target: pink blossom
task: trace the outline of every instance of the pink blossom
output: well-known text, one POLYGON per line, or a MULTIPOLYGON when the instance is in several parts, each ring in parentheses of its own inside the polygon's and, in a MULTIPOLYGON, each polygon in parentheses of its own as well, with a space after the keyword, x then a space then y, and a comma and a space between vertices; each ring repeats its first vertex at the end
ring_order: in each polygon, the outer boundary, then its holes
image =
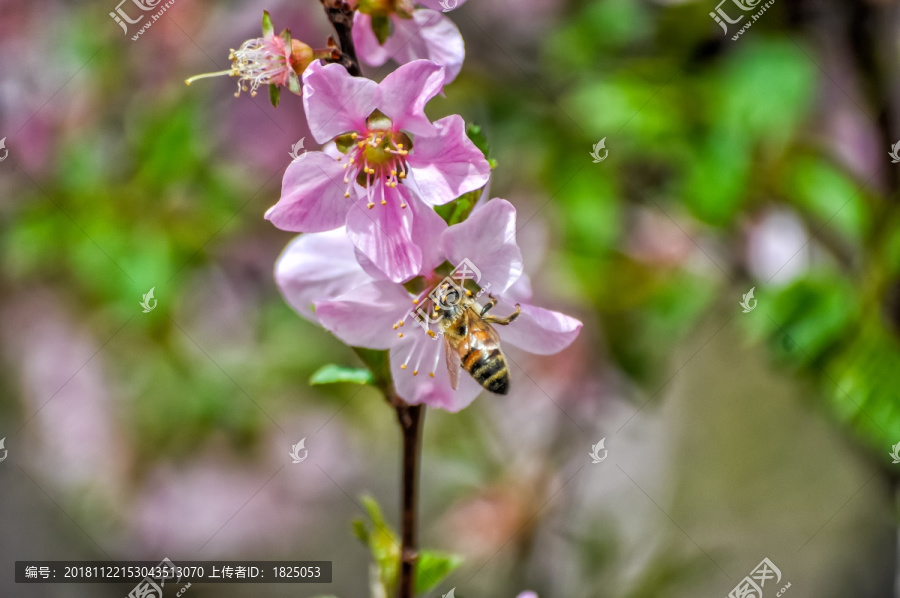
POLYGON ((458 389, 453 390, 445 363, 446 351, 434 322, 420 323, 416 318, 416 312, 428 314, 436 309, 431 293, 443 284, 447 273, 441 263, 459 264, 466 260, 479 271, 477 285, 484 291, 489 291, 498 301, 493 313, 505 316, 515 312, 517 300, 522 313, 508 325, 495 327, 503 342, 537 354, 554 354, 566 348, 579 334, 582 322, 563 314, 527 304, 530 293, 515 235, 515 208, 506 200, 494 199, 475 210, 468 220, 451 227, 434 227, 433 242, 423 246, 422 267, 410 286, 416 285, 415 292, 381 276, 363 260, 361 265, 352 258, 348 241, 337 234, 300 236, 286 248, 276 267, 276 280, 288 302, 306 317, 315 319, 348 345, 390 351, 392 376, 399 395, 410 404, 425 404, 455 412, 469 405, 483 388, 468 374, 461 373, 458 389), (327 249, 332 259, 324 260, 319 254, 327 249))
POLYGON ((350 76, 342 65, 313 63, 304 74, 303 97, 310 130, 318 143, 336 142, 320 152, 308 152, 304 160, 293 162, 285 173, 280 201, 265 213, 278 228, 298 232, 323 232, 346 225, 347 233, 355 246, 375 267, 396 283, 415 277, 423 267, 424 251, 421 246, 432 238, 438 216, 430 209, 483 186, 490 176, 490 167, 480 150, 467 138, 463 119, 455 114, 432 123, 423 112, 427 102, 443 89, 443 68, 429 61, 418 60, 402 66, 379 83, 363 78, 350 76))
MULTIPOLYGON (((379 16, 359 11, 354 18, 353 37, 360 59, 373 66, 380 66, 392 59, 401 64, 420 59, 427 59, 445 67, 445 84, 452 82, 460 72, 465 56, 464 41, 456 25, 439 10, 443 10, 439 0, 418 0, 425 8, 418 8, 406 14, 394 11, 382 16, 390 20, 388 27, 390 34, 382 43, 375 29, 378 25, 379 16)), ((457 4, 456 0, 446 0, 449 6, 457 4)))
POLYGON ((238 78, 235 96, 239 96, 241 91, 249 92, 251 96, 256 96, 258 88, 262 85, 271 85, 277 88, 286 87, 299 94, 299 75, 312 62, 316 53, 307 45, 297 40, 293 40, 288 29, 276 36, 269 14, 264 11, 262 24, 263 36, 245 41, 237 50, 231 50, 229 57, 233 66, 227 70, 193 76, 186 80, 187 86, 198 79, 226 75, 238 78))

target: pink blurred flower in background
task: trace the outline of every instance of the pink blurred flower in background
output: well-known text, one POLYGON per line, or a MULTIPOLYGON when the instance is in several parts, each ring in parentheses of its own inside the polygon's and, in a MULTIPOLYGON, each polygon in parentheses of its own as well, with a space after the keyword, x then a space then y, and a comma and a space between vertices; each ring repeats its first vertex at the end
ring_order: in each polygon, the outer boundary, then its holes
POLYGON ((567 347, 578 335, 582 325, 580 321, 560 313, 529 305, 530 286, 524 276, 521 253, 515 241, 516 217, 514 206, 505 200, 494 199, 475 210, 468 220, 448 228, 438 216, 430 236, 433 242, 423 246, 422 266, 415 281, 422 290, 412 294, 404 285, 379 277, 370 264, 356 262, 348 241, 338 234, 301 236, 288 246, 276 265, 276 280, 287 301, 304 316, 316 320, 348 345, 391 351, 391 369, 395 387, 402 398, 410 404, 425 404, 455 412, 467 407, 483 389, 471 376, 461 374, 458 390, 452 387, 445 361, 445 348, 431 324, 419 326, 414 317, 409 328, 403 326, 416 308, 430 314, 435 308, 431 293, 445 281, 444 262, 459 264, 466 260, 480 271, 479 285, 499 298, 495 309, 502 314, 511 314, 517 308, 511 302, 518 302, 522 313, 510 325, 497 327, 501 340, 529 352, 543 355, 556 353, 567 347), (314 305, 315 313, 310 315, 310 302, 314 305), (326 250, 330 259, 320 257, 326 250))
POLYGON ((449 202, 484 185, 490 177, 490 166, 480 150, 467 137, 463 120, 456 114, 431 123, 424 112, 425 105, 443 87, 443 69, 430 61, 420 60, 402 66, 380 83, 349 75, 343 65, 314 63, 304 74, 304 104, 311 131, 318 143, 336 142, 325 151, 308 153, 303 161, 292 162, 285 173, 280 201, 265 214, 278 228, 298 232, 322 232, 344 226, 355 247, 390 279, 398 283, 416 276, 423 267, 423 246, 432 240, 440 219, 429 207, 449 202))
POLYGON ((413 1, 387 2, 380 0, 361 0, 354 20, 353 37, 360 58, 369 65, 380 66, 392 59, 401 64, 409 63, 417 59, 427 59, 445 67, 445 85, 453 81, 460 72, 465 56, 464 41, 456 25, 440 11, 449 10, 463 4, 466 0, 419 0, 418 4, 425 7, 415 7, 413 1))

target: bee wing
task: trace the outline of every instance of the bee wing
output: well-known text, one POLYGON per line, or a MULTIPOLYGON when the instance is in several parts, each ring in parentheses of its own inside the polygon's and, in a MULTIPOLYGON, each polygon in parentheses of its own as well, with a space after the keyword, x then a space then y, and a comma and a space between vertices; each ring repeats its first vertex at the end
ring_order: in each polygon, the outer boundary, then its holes
POLYGON ((445 353, 445 359, 451 385, 454 390, 458 389, 459 383, 459 374, 461 367, 461 361, 458 347, 445 333, 444 337, 445 353))

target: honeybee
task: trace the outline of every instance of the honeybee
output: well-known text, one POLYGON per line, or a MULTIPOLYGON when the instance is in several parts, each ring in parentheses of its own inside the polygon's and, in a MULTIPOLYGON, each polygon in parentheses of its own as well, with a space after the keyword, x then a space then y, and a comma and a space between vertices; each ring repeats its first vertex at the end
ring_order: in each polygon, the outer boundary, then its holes
POLYGON ((505 396, 509 390, 509 373, 505 357, 500 346, 500 337, 491 324, 508 325, 520 315, 521 309, 517 303, 515 312, 504 318, 487 314, 497 304, 493 295, 488 295, 489 301, 482 307, 470 297, 470 292, 452 286, 441 297, 440 306, 435 310, 441 318, 440 325, 443 332, 446 356, 446 363, 452 388, 457 389, 459 385, 459 370, 464 368, 485 390, 505 396))

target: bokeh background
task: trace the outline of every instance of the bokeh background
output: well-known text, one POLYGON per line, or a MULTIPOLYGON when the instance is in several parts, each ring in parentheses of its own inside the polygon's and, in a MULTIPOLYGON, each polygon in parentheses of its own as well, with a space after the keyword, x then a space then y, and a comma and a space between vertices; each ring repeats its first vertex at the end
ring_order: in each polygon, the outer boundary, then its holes
MULTIPOLYGON (((576 315, 586 323, 578 342, 559 355, 539 358, 510 349, 515 390, 507 397, 483 397, 459 415, 429 410, 426 419, 422 489, 422 545, 462 555, 464 564, 429 595, 510 597, 531 588, 544 597, 723 597, 766 556, 779 568, 787 596, 893 597, 897 566, 897 471, 889 453, 900 440, 900 188, 900 170, 888 153, 900 137, 897 2, 890 0, 778 0, 736 41, 711 19, 716 0, 472 0, 449 14, 465 35, 468 55, 461 77, 428 107, 434 119, 455 112, 482 126, 498 164, 490 191, 518 206, 520 239, 538 303, 576 315), (587 453, 604 438, 608 459, 595 465, 587 453), (588 153, 603 138, 610 155, 596 164, 588 153), (753 287, 758 305, 745 314, 738 302, 753 287)), ((127 585, 15 585, 12 563, 26 559, 305 559, 334 561, 332 585, 193 585, 189 596, 367 596, 369 555, 350 530, 368 492, 397 526, 400 439, 393 414, 374 389, 346 384, 310 387, 309 378, 322 364, 357 365, 354 353, 286 307, 272 280, 273 263, 292 235, 271 227, 261 216, 277 199, 292 144, 309 135, 299 99, 286 93, 275 110, 265 96, 233 98, 234 81, 224 78, 183 85, 187 75, 228 68, 227 50, 258 34, 262 9, 296 38, 320 47, 331 32, 317 0, 178 1, 135 42, 109 16, 116 1, 0 0, 0 132, 9 154, 0 164, 0 426, 9 456, 0 465, 0 596, 125 596, 127 585), (292 465, 289 448, 305 437, 308 460, 292 465), (152 286, 159 306, 144 314, 138 302, 152 286)))

